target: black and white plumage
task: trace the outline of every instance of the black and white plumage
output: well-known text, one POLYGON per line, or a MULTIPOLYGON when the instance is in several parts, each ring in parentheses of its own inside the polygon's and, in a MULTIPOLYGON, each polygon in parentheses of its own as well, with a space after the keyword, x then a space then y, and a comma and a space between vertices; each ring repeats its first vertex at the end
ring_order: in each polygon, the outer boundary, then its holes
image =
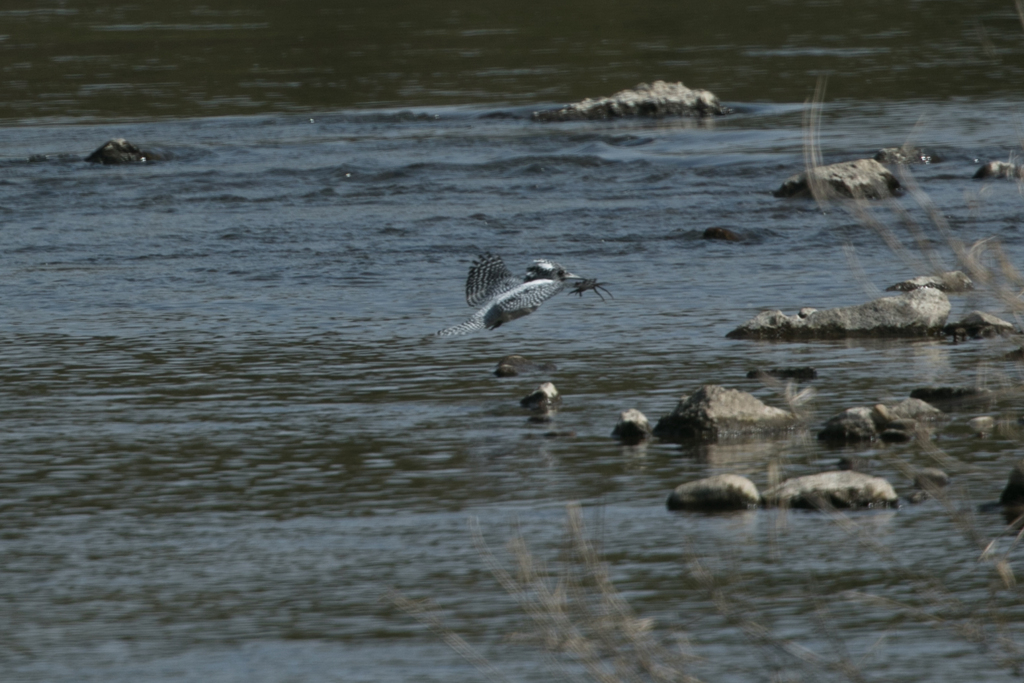
POLYGON ((494 329, 505 323, 532 313, 545 301, 563 290, 567 279, 582 279, 556 263, 546 259, 536 260, 528 267, 525 278, 519 278, 512 274, 499 256, 485 252, 471 265, 466 284, 466 301, 471 306, 480 306, 479 310, 463 324, 437 331, 437 336, 455 336, 483 329, 494 329))

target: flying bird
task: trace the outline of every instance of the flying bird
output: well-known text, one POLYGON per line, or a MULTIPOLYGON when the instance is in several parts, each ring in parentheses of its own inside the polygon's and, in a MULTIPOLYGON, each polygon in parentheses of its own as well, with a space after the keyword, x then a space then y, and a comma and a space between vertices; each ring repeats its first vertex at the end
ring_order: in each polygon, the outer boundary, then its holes
POLYGON ((477 312, 466 321, 458 325, 438 331, 437 336, 451 336, 460 335, 486 328, 492 329, 533 312, 545 301, 563 290, 567 279, 585 279, 569 272, 559 264, 545 259, 535 260, 527 269, 525 279, 512 274, 499 256, 485 252, 471 265, 466 284, 466 301, 471 306, 479 306, 477 312))

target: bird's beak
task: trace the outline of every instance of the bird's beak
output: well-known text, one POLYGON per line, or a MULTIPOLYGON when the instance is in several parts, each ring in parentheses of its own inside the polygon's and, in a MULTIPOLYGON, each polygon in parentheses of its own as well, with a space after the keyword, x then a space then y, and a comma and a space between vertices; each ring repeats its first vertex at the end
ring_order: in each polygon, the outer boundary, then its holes
POLYGON ((565 279, 570 279, 585 280, 586 278, 570 273, 565 274, 565 279))

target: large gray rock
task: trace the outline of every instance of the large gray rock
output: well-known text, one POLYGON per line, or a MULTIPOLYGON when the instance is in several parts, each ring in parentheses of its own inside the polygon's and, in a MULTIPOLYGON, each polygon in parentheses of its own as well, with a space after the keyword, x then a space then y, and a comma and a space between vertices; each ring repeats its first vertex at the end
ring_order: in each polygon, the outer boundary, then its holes
POLYGON ((745 477, 732 474, 722 474, 679 485, 670 495, 667 501, 668 510, 710 511, 746 510, 759 506, 760 496, 755 484, 745 477))
POLYGON ((738 436, 775 433, 790 430, 797 419, 791 412, 766 405, 749 393, 716 385, 705 385, 692 394, 682 398, 673 412, 661 418, 652 433, 659 438, 674 441, 691 440, 712 441, 722 438, 738 436))
POLYGON ((991 161, 980 167, 973 177, 975 179, 998 178, 1006 178, 1015 179, 1024 178, 1024 166, 1000 161, 991 161))
POLYGON ((805 197, 814 195, 818 198, 841 197, 859 199, 879 199, 895 196, 902 186, 894 175, 880 163, 872 158, 858 160, 817 167, 789 177, 774 194, 777 197, 805 197))
POLYGON ((786 505, 790 507, 819 509, 828 506, 839 508, 894 507, 898 505, 898 496, 890 483, 885 479, 853 471, 829 471, 788 480, 764 493, 765 502, 774 505, 786 505))
POLYGON ((648 439, 652 435, 652 430, 648 420, 642 412, 636 409, 630 409, 621 413, 618 422, 613 430, 612 436, 629 445, 635 445, 648 439))
POLYGON ((920 288, 929 287, 948 293, 958 293, 974 290, 973 281, 961 271, 950 271, 936 275, 921 276, 894 284, 886 288, 886 291, 909 291, 920 288))
POLYGON ((722 105, 714 94, 705 90, 687 88, 681 82, 671 83, 660 80, 650 84, 640 83, 635 88, 621 91, 609 97, 594 99, 590 98, 558 109, 533 112, 532 118, 536 121, 559 121, 604 119, 634 116, 646 116, 659 118, 669 116, 703 116, 727 114, 731 111, 722 105))
POLYGON ((921 288, 893 297, 887 297, 856 306, 824 310, 815 310, 804 316, 788 316, 779 310, 763 312, 740 327, 725 335, 733 339, 774 339, 785 340, 826 339, 856 337, 918 337, 934 335, 942 329, 950 311, 949 301, 941 291, 931 288, 921 288))

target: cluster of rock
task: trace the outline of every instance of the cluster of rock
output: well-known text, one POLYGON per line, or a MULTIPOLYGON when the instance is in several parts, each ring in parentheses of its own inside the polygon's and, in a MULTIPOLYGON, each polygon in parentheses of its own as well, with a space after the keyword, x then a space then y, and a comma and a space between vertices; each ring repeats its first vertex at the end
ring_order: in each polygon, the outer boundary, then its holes
POLYGON ((761 494, 750 479, 736 474, 722 474, 682 484, 670 494, 666 503, 669 510, 685 510, 706 512, 751 509, 762 507, 783 507, 813 509, 842 508, 846 509, 899 507, 899 498, 894 488, 886 479, 850 470, 835 470, 797 477, 784 481, 761 494))
POLYGON ((886 291, 901 292, 896 296, 883 297, 860 305, 821 310, 805 307, 793 316, 778 310, 764 311, 725 336, 732 339, 788 340, 830 339, 863 337, 888 338, 910 338, 943 335, 952 336, 954 341, 976 338, 1012 335, 1017 333, 1013 324, 984 311, 972 311, 957 322, 947 323, 951 307, 946 294, 956 294, 973 290, 973 281, 961 271, 952 271, 936 275, 923 276, 891 285, 886 291))
POLYGON ((556 109, 536 111, 532 116, 533 121, 564 121, 606 119, 639 116, 661 118, 671 116, 695 116, 699 117, 728 114, 731 110, 721 104, 717 96, 707 90, 686 88, 681 82, 671 83, 659 80, 650 84, 640 83, 632 89, 623 90, 608 97, 590 98, 556 109))
POLYGON ((869 407, 864 406, 849 408, 830 418, 816 436, 819 440, 834 443, 843 443, 879 440, 890 442, 909 441, 926 425, 942 417, 942 411, 925 401, 912 397, 896 405, 890 406, 879 404, 869 407))
MULTIPOLYGON (((666 503, 670 510, 710 512, 744 510, 773 506, 825 510, 834 508, 853 509, 898 507, 900 500, 894 488, 886 479, 850 470, 834 470, 789 479, 761 493, 750 479, 741 475, 721 474, 681 484, 670 494, 666 503)), ((979 506, 982 511, 1003 510, 1008 520, 1019 521, 1024 512, 1024 459, 1013 466, 999 501, 979 506)), ((907 495, 908 502, 919 503, 930 497, 939 497, 949 482, 949 476, 939 468, 926 467, 914 473, 914 490, 907 495)))

